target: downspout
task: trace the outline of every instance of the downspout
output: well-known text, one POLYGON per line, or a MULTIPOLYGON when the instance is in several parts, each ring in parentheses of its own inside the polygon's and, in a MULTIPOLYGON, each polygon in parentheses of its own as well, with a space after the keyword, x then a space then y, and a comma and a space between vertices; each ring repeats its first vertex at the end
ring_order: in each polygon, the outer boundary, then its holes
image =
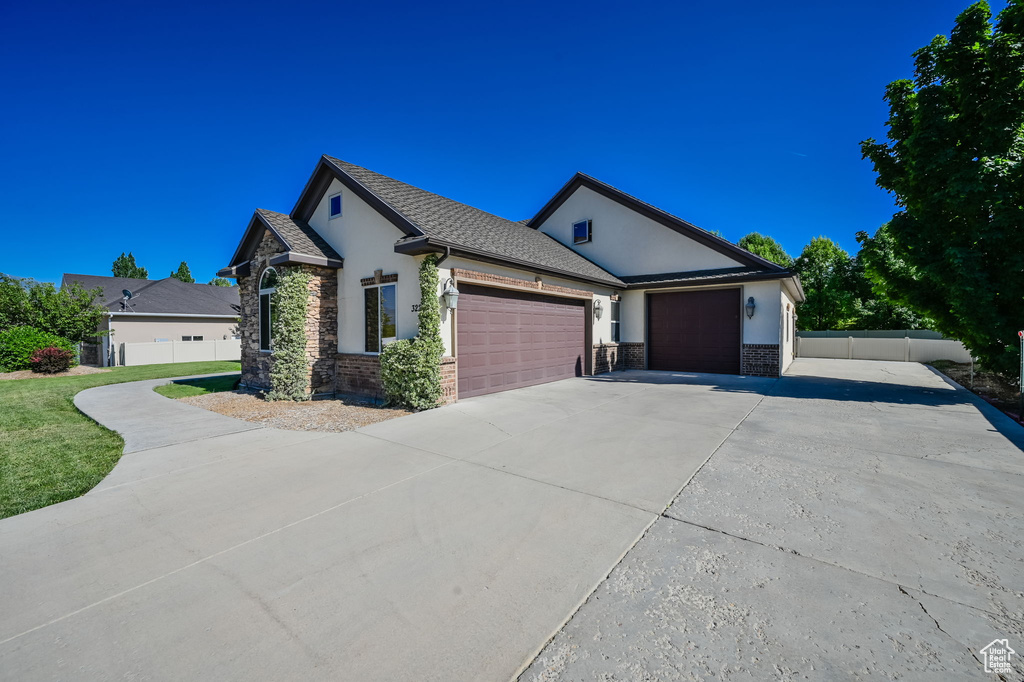
POLYGON ((438 266, 445 260, 450 256, 451 251, 451 247, 446 245, 442 248, 444 248, 444 252, 442 256, 435 262, 435 266, 438 266))

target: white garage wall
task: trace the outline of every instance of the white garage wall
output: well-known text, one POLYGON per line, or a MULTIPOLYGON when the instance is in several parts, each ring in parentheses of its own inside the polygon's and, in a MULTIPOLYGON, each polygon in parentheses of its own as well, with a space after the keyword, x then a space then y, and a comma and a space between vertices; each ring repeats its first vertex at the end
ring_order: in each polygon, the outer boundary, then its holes
POLYGON ((795 355, 796 342, 794 330, 795 310, 796 304, 784 285, 780 289, 781 300, 780 304, 781 346, 781 371, 785 372, 791 364, 795 355), (787 305, 790 307, 787 314, 787 305))
POLYGON ((771 344, 778 345, 780 341, 781 301, 780 281, 773 281, 748 283, 743 285, 741 295, 741 316, 743 327, 742 340, 744 344, 771 344), (753 297, 755 301, 755 313, 753 318, 748 319, 743 309, 749 297, 753 297))

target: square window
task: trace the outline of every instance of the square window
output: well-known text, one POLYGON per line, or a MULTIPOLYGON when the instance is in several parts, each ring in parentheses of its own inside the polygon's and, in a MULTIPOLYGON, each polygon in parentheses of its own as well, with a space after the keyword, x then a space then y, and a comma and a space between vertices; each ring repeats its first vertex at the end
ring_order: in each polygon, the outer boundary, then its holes
POLYGON ((340 217, 342 214, 342 197, 340 193, 331 196, 329 199, 329 217, 332 218, 340 217))
POLYGON ((590 242, 592 238, 592 220, 584 220, 573 223, 573 243, 578 244, 590 242))

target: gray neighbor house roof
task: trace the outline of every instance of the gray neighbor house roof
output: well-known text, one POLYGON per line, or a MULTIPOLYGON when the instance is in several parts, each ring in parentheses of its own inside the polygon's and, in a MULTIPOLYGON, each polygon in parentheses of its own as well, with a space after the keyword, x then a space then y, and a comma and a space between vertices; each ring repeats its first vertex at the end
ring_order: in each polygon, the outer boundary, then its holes
POLYGON ((61 287, 76 282, 87 290, 102 289, 100 303, 113 313, 132 312, 139 314, 151 314, 191 316, 224 316, 237 317, 240 313, 239 288, 200 284, 189 284, 170 277, 158 280, 141 279, 75 274, 63 274, 61 287), (130 305, 130 311, 123 308, 122 303, 124 288, 134 293, 130 305))
MULTIPOLYGON (((218 273, 223 276, 238 276, 248 274, 248 262, 265 228, 271 230, 289 252, 303 252, 341 268, 341 258, 307 222, 335 178, 406 234, 395 243, 395 252, 411 254, 450 253, 486 262, 492 262, 622 289, 686 283, 699 284, 702 280, 729 281, 790 277, 794 274, 723 239, 579 172, 530 220, 512 221, 330 156, 323 155, 290 215, 258 209, 229 266, 218 273), (628 277, 618 277, 535 227, 579 186, 586 186, 742 263, 741 267, 699 272, 665 273, 628 277)), ((283 253, 270 262, 306 262, 283 253)))

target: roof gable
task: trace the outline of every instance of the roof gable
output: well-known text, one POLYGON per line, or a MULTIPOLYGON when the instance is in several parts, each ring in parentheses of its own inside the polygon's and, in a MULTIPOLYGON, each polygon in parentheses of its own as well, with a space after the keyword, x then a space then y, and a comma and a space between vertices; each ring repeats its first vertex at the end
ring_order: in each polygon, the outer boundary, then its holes
POLYGON ((221 276, 240 276, 245 274, 245 267, 258 246, 265 231, 269 230, 282 247, 285 252, 271 259, 271 264, 279 264, 302 263, 337 268, 343 267, 343 259, 323 238, 319 233, 304 221, 297 220, 287 215, 264 209, 257 208, 228 267, 217 273, 221 276))
POLYGON ((781 266, 755 255, 726 240, 586 174, 577 172, 541 209, 527 224, 535 230, 550 217, 580 188, 584 187, 628 208, 645 217, 694 241, 734 260, 741 264, 772 271, 785 270, 781 266))
POLYGON ((396 243, 396 250, 403 253, 419 253, 450 250, 480 260, 487 259, 621 288, 621 280, 551 237, 524 225, 427 191, 333 157, 323 155, 291 214, 292 220, 305 221, 310 218, 335 178, 402 231, 406 235, 396 243))

